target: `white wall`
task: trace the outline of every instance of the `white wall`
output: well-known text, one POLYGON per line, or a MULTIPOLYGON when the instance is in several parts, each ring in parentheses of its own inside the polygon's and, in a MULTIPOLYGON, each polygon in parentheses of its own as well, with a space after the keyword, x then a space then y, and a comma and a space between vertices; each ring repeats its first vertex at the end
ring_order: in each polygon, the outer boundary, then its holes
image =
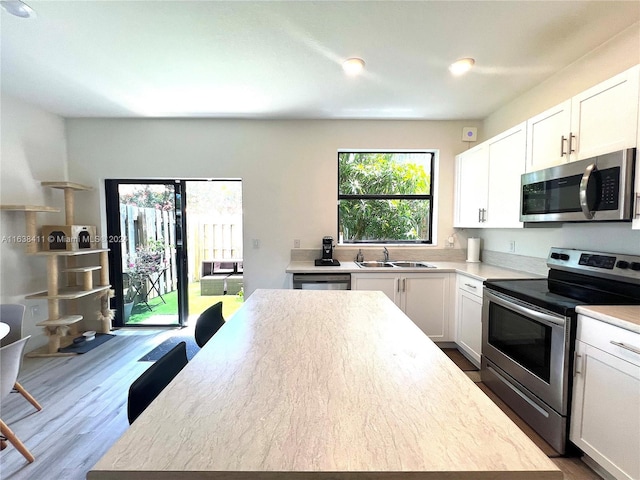
MULTIPOLYGON (((485 119, 483 126, 483 138, 489 138, 565 100, 582 91, 635 65, 640 63, 640 24, 635 24, 578 61, 564 69, 530 91, 504 106, 485 119)), ((501 252, 509 252, 509 241, 516 241, 516 254, 542 258, 546 258, 550 247, 555 246, 618 253, 623 253, 640 255, 640 230, 632 231, 630 223, 600 223, 598 224, 564 224, 549 228, 535 228, 520 230, 497 229, 469 230, 474 235, 483 239, 483 249, 501 252)))
MULTIPOLYGON (((1 100, 0 147, 0 203, 4 205, 47 205, 64 209, 63 192, 41 188, 40 181, 67 180, 65 125, 62 118, 3 94, 1 100)), ((28 306, 25 316, 23 334, 33 336, 26 349, 31 350, 46 343, 46 337, 35 323, 47 318, 46 301, 26 301, 24 295, 46 289, 46 259, 27 256, 23 244, 15 243, 13 236, 25 235, 25 217, 23 212, 0 211, 0 232, 2 236, 0 247, 0 297, 2 303, 21 303, 28 306), (38 306, 39 313, 32 315, 32 306, 38 306)), ((37 213, 38 223, 64 223, 64 214, 37 213)))
MULTIPOLYGON (((248 294, 257 288, 282 288, 287 286, 285 273, 294 239, 300 239, 302 248, 320 248, 322 235, 337 236, 337 151, 342 148, 385 149, 435 148, 440 150, 440 168, 436 188, 440 203, 438 234, 440 245, 452 231, 454 155, 465 148, 461 136, 462 126, 475 126, 478 122, 382 121, 286 121, 175 119, 72 119, 67 121, 69 168, 74 181, 100 188, 105 178, 241 178, 243 182, 245 287, 248 294), (260 240, 260 249, 253 249, 252 239, 260 240)), ((99 198, 93 196, 81 205, 77 213, 78 221, 89 223, 105 213, 99 198)))
POLYGON ((505 105, 490 115, 484 120, 483 127, 478 133, 482 140, 490 138, 545 110, 570 98, 574 95, 591 87, 629 68, 640 63, 640 23, 636 23, 577 61, 561 70, 534 88, 505 105))
POLYGON ((515 254, 541 258, 546 258, 551 247, 573 248, 603 252, 640 255, 640 230, 631 230, 631 223, 594 223, 586 224, 582 223, 570 224, 566 223, 553 228, 545 227, 538 227, 522 229, 488 229, 468 230, 473 236, 482 238, 482 249, 500 252, 509 252, 509 241, 515 241, 515 254))

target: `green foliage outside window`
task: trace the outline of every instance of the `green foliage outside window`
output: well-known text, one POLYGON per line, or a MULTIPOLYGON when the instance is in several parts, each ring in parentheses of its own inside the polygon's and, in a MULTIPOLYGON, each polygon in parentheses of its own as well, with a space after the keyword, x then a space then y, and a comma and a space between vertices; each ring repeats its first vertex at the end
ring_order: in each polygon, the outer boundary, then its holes
POLYGON ((433 154, 429 152, 411 153, 365 153, 341 152, 338 157, 339 161, 339 205, 338 209, 339 227, 345 243, 370 242, 413 242, 430 243, 430 227, 432 206, 431 189, 431 171, 433 154))

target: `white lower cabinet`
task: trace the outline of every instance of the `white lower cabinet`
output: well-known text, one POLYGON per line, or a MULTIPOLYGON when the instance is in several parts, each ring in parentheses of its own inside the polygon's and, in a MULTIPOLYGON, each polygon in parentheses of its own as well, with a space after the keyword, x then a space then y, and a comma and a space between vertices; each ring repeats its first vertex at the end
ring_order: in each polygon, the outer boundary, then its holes
POLYGON ((434 341, 450 341, 449 326, 449 290, 450 274, 446 273, 414 274, 409 273, 402 275, 395 273, 367 273, 365 274, 352 274, 352 289, 357 290, 378 290, 384 293, 427 335, 434 341))
POLYGON ((481 327, 482 313, 482 306, 483 302, 482 297, 482 281, 462 274, 457 274, 456 305, 456 342, 458 346, 477 367, 480 367, 481 355, 481 339, 482 331, 481 327))
POLYGON ((572 415, 570 430, 570 439, 580 449, 615 478, 621 480, 640 480, 640 334, 617 327, 583 315, 579 315, 575 358, 572 415))

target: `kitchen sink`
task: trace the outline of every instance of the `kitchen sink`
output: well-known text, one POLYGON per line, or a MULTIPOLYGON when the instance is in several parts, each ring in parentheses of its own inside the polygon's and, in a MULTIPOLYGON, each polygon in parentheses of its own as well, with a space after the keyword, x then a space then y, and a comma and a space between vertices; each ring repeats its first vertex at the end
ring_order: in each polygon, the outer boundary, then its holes
POLYGON ((356 262, 356 264, 360 267, 393 267, 393 266, 390 262, 372 261, 366 261, 362 262, 356 262))
POLYGON ((394 261, 392 262, 388 262, 390 263, 397 267, 406 268, 436 268, 435 266, 424 262, 408 261, 394 261))
POLYGON ((429 264, 425 262, 409 261, 390 261, 386 262, 378 261, 365 261, 363 262, 355 262, 358 266, 363 268, 372 267, 387 267, 394 268, 392 267, 405 268, 437 268, 433 265, 429 264))

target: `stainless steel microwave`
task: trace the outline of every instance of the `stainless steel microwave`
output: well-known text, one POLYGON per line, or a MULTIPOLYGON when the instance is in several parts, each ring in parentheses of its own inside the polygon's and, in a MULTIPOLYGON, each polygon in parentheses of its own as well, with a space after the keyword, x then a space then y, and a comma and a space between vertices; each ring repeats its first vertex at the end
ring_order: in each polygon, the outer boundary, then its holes
POLYGON ((521 207, 520 222, 575 222, 598 221, 630 221, 632 217, 633 189, 636 149, 627 149, 534 172, 523 174, 521 178, 521 207))

